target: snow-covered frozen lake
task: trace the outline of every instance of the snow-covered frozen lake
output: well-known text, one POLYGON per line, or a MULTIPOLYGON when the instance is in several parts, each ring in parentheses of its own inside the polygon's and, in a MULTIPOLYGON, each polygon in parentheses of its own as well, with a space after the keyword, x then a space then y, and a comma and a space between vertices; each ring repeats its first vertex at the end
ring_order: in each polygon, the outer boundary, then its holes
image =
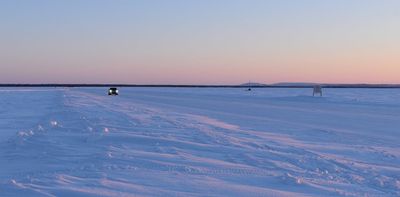
POLYGON ((181 88, 120 88, 120 96, 114 97, 106 96, 107 88, 1 88, 0 93, 0 196, 302 196, 400 196, 400 89, 325 89, 325 97, 311 97, 312 89, 258 89, 248 92, 243 89, 181 88))

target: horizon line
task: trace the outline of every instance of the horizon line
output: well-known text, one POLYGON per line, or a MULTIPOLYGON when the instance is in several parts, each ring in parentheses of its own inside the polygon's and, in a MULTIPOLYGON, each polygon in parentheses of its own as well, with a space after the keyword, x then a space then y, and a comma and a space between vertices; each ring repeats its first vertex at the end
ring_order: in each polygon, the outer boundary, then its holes
POLYGON ((248 83, 236 85, 224 85, 196 84, 136 84, 114 83, 0 83, 0 87, 115 87, 174 87, 178 87, 207 88, 267 88, 308 88, 312 87, 316 85, 320 85, 325 88, 400 88, 400 84, 384 84, 362 83, 300 83, 283 82, 279 83, 270 84, 254 83, 248 83), (282 85, 286 83, 288 85, 282 85))

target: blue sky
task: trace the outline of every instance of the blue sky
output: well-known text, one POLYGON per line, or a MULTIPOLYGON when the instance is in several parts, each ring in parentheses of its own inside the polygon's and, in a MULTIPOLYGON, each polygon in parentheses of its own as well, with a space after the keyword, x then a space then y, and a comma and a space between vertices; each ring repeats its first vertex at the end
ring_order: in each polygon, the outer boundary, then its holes
POLYGON ((156 84, 238 84, 249 80, 267 83, 283 81, 310 81, 344 83, 400 83, 397 75, 400 71, 400 60, 398 56, 400 49, 400 11, 400 1, 392 0, 339 0, 331 1, 309 0, 196 0, 144 0, 140 1, 116 0, 63 0, 7 1, 0 1, 0 69, 0 83, 123 83, 156 84))

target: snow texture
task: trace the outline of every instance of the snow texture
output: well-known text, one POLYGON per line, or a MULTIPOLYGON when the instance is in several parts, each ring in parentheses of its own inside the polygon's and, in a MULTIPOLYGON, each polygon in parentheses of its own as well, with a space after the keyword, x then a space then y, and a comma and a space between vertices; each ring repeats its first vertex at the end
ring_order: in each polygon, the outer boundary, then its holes
POLYGON ((255 89, 249 92, 244 89, 180 88, 120 88, 120 96, 113 97, 107 96, 107 88, 1 88, 0 95, 0 196, 303 196, 400 196, 400 89, 324 89, 324 97, 311 97, 312 89, 255 89))

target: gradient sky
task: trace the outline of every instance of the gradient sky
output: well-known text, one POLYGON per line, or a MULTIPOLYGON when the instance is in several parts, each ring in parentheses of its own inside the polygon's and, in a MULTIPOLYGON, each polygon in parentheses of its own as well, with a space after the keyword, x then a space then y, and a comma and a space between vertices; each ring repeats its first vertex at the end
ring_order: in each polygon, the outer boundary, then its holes
POLYGON ((238 84, 250 81, 266 83, 283 82, 374 83, 400 83, 400 0, 211 0, 0 0, 0 83, 121 83, 144 84, 238 84))

